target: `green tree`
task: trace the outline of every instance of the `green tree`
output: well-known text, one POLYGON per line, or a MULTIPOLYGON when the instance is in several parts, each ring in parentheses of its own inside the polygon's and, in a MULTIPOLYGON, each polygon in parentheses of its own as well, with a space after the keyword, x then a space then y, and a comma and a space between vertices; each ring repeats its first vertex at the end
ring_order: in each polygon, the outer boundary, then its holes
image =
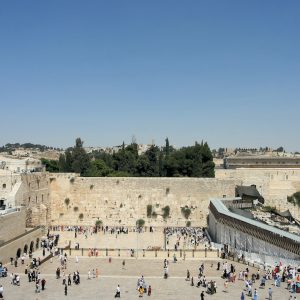
POLYGON ((83 141, 79 138, 77 138, 76 141, 75 146, 72 151, 72 170, 77 173, 79 173, 82 175, 86 174, 90 166, 90 158, 86 152, 83 147, 83 141))

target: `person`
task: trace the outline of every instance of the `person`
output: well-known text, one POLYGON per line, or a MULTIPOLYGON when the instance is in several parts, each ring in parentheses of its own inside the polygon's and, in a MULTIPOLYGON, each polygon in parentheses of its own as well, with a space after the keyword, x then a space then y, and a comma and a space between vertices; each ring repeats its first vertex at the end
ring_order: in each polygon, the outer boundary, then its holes
POLYGON ((65 284, 64 287, 64 292, 67 297, 68 288, 67 284, 65 284))
POLYGON ((253 300, 258 300, 258 294, 256 288, 254 290, 253 296, 253 300))
POLYGON ((44 277, 41 281, 41 284, 42 290, 45 290, 46 279, 45 281, 44 277))
POLYGON ((148 296, 151 296, 152 290, 151 285, 149 285, 148 290, 148 296))
POLYGON ((190 273, 188 269, 187 271, 187 275, 186 280, 189 281, 190 279, 190 273))
POLYGON ((139 297, 143 297, 144 291, 144 289, 142 285, 140 285, 138 290, 139 294, 139 297))
POLYGON ((168 268, 169 267, 165 266, 164 271, 164 278, 167 279, 168 277, 168 268))
POLYGON ((122 269, 125 269, 125 260, 123 260, 122 265, 122 269))
POLYGON ((202 291, 200 295, 200 299, 203 300, 204 300, 204 291, 202 291))
POLYGON ((272 300, 272 288, 270 287, 268 291, 268 300, 272 300))
POLYGON ((224 292, 227 292, 228 286, 228 282, 229 281, 225 280, 224 285, 224 292))
POLYGON ((116 291, 115 298, 118 298, 116 297, 120 298, 120 287, 118 284, 116 291))
POLYGON ((3 299, 4 295, 3 297, 4 289, 2 285, 0 285, 0 286, 0 299, 3 299))
POLYGON ((241 300, 245 300, 245 296, 244 291, 242 291, 241 296, 240 300, 241 298, 241 300))

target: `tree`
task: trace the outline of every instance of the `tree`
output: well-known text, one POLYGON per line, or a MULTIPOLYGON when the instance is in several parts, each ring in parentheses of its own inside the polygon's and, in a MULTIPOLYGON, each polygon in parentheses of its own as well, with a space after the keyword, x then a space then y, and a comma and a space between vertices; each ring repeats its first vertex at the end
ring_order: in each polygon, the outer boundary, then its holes
POLYGON ((72 170, 77 173, 79 173, 82 175, 86 173, 90 166, 90 158, 86 152, 83 147, 83 141, 79 138, 77 138, 76 141, 75 146, 72 151, 72 170))
POLYGON ((85 176, 90 177, 101 177, 108 176, 111 172, 112 170, 109 168, 107 166, 103 160, 99 159, 92 161, 90 166, 88 170, 86 171, 85 176))

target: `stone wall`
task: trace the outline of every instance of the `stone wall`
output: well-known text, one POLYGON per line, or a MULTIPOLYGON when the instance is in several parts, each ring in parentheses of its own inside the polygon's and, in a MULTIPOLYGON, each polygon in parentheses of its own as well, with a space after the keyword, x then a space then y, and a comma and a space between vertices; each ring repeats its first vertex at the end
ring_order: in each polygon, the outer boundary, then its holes
POLYGON ((248 185, 255 184, 258 190, 265 199, 265 205, 276 206, 277 210, 283 211, 290 208, 291 213, 298 219, 300 219, 300 213, 299 208, 292 205, 287 202, 287 197, 300 190, 300 169, 267 169, 239 168, 241 169, 229 170, 220 169, 216 170, 216 178, 229 180, 230 179, 238 181, 240 185, 248 185))
POLYGON ((30 174, 22 175, 22 185, 18 192, 17 197, 17 205, 22 205, 26 206, 27 212, 27 218, 26 223, 27 227, 32 227, 42 225, 47 225, 50 220, 50 210, 51 206, 50 202, 49 179, 48 173, 32 173, 30 174))
POLYGON ((86 178, 79 177, 74 174, 50 174, 51 223, 58 225, 84 225, 89 224, 94 225, 98 218, 106 225, 119 225, 134 226, 137 219, 144 219, 147 225, 153 224, 155 226, 185 226, 187 221, 181 213, 181 208, 187 206, 192 210, 189 220, 191 221, 192 226, 199 226, 206 225, 206 219, 208 212, 209 199, 213 197, 234 196, 235 185, 239 183, 234 180, 226 180, 195 178, 111 178, 107 177, 99 178, 86 178), (147 218, 147 205, 151 205, 158 216, 155 218, 147 218), (162 217, 162 208, 170 205, 170 217, 164 221, 162 217), (79 218, 82 213, 82 219, 79 218))

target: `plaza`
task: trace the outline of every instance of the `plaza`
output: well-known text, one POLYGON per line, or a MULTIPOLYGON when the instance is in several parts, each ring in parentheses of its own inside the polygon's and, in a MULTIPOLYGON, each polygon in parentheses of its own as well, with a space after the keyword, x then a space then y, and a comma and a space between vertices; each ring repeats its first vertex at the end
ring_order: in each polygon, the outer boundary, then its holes
MULTIPOLYGON (((19 262, 17 267, 7 264, 8 272, 8 277, 0 278, 0 283, 4 288, 4 299, 22 300, 26 299, 31 300, 78 299, 113 299, 117 285, 120 285, 122 299, 138 299, 137 281, 143 274, 146 284, 152 286, 152 294, 149 298, 158 300, 175 299, 173 300, 189 299, 193 300, 200 299, 200 293, 207 288, 196 287, 200 264, 204 263, 204 274, 208 281, 216 281, 217 287, 217 293, 212 295, 205 294, 205 299, 240 299, 241 292, 245 287, 244 280, 237 280, 233 283, 229 283, 227 292, 223 292, 225 279, 221 278, 223 272, 221 267, 227 260, 222 260, 217 257, 204 257, 203 253, 201 258, 179 257, 179 251, 176 252, 178 259, 174 264, 172 255, 167 256, 167 250, 156 257, 148 258, 148 250, 145 257, 131 257, 122 251, 120 257, 111 255, 105 256, 88 256, 86 251, 82 257, 81 252, 75 253, 65 250, 67 257, 66 270, 60 269, 67 275, 79 270, 80 276, 80 284, 68 286, 68 295, 64 296, 64 285, 62 285, 62 278, 56 279, 56 269, 61 266, 58 256, 48 260, 39 267, 40 279, 46 279, 46 289, 39 293, 35 293, 35 282, 29 282, 24 270, 26 265, 31 262, 27 257, 23 265, 19 262), (20 274, 20 286, 11 285, 10 273, 20 274), (169 278, 164 280, 164 259, 168 259, 169 265, 169 278), (95 278, 88 279, 88 273, 97 269, 99 276, 95 278), (187 269, 193 278, 195 286, 191 286, 191 281, 186 281, 187 269), (217 262, 220 262, 221 268, 217 271, 217 262)), ((130 247, 136 240, 136 233, 122 234, 118 236, 99 233, 86 237, 79 235, 77 239, 70 238, 75 232, 60 232, 61 236, 59 246, 64 245, 68 240, 72 239, 72 243, 79 242, 86 248, 97 246, 102 243, 103 247, 109 247, 113 245, 113 241, 118 240, 114 243, 115 248, 125 248, 127 240, 130 247)), ((259 288, 259 279, 252 286, 258 290, 259 300, 267 297, 269 287, 273 288, 273 299, 278 300, 289 299, 290 294, 286 288, 286 283, 282 283, 280 287, 274 287, 273 280, 267 280, 264 290, 259 288)), ((237 274, 242 270, 246 269, 246 265, 235 262, 227 261, 229 265, 234 264, 237 274)), ((138 233, 139 243, 144 246, 143 241, 147 241, 147 236, 153 233, 138 233)), ((163 242, 162 234, 157 232, 152 237, 163 242)), ((42 257, 41 249, 33 253, 33 257, 42 257)), ((249 275, 257 272, 257 268, 249 266, 249 275)), ((145 293, 143 297, 149 297, 145 293)))

